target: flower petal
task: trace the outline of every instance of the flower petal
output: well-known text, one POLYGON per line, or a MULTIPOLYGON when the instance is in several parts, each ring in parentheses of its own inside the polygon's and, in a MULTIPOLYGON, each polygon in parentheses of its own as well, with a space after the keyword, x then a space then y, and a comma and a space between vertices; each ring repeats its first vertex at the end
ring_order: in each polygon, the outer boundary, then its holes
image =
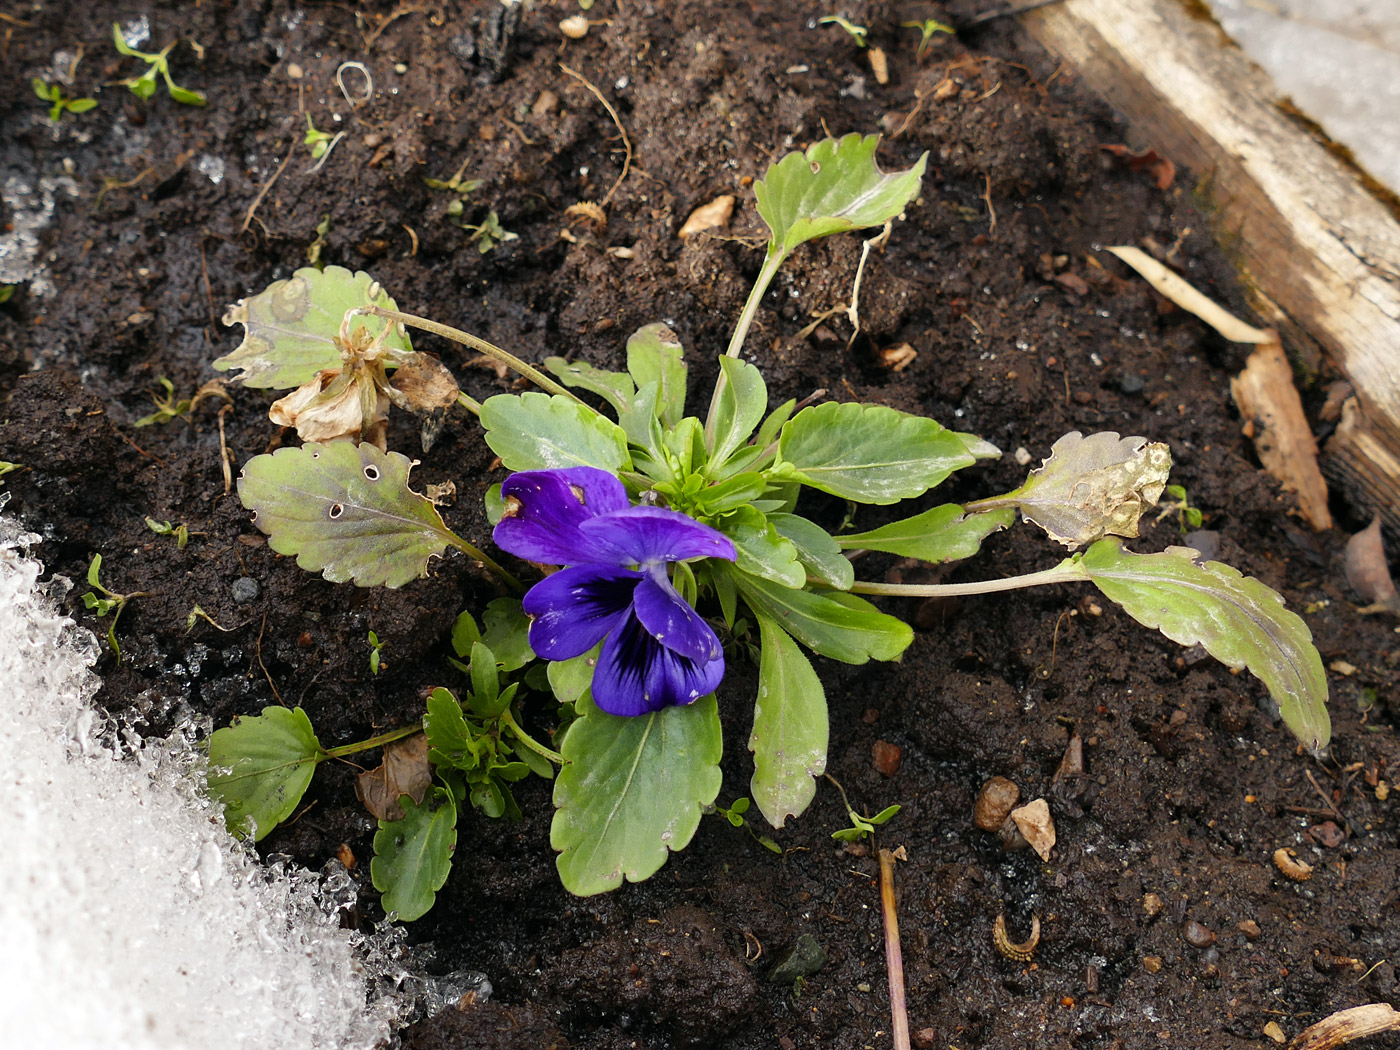
POLYGON ((528 634, 531 647, 538 655, 550 660, 569 659, 588 651, 630 615, 634 590, 642 574, 605 565, 584 565, 561 570, 532 587, 522 600, 523 610, 534 618, 528 634))
POLYGON ((674 652, 656 641, 634 616, 629 616, 624 624, 609 635, 602 648, 592 681, 592 696, 599 708, 613 715, 633 716, 659 710, 667 706, 688 704, 714 691, 723 677, 724 660, 722 655, 715 660, 699 663, 674 652))
POLYGON ((663 508, 638 506, 599 515, 581 524, 578 530, 594 544, 607 547, 615 552, 614 561, 621 564, 656 564, 706 557, 717 557, 732 561, 737 556, 732 542, 720 532, 680 512, 663 508))
POLYGON ((635 613, 641 624, 654 639, 676 653, 698 662, 712 661, 721 655, 721 646, 713 630, 679 594, 664 575, 664 569, 657 569, 647 574, 636 587, 634 602, 635 613))
POLYGON ((493 539, 500 548, 525 559, 547 564, 574 565, 592 562, 620 563, 611 548, 582 535, 579 526, 596 515, 621 510, 628 506, 626 491, 618 479, 605 471, 588 466, 563 469, 518 472, 508 477, 502 486, 502 497, 509 509, 493 531, 493 539))

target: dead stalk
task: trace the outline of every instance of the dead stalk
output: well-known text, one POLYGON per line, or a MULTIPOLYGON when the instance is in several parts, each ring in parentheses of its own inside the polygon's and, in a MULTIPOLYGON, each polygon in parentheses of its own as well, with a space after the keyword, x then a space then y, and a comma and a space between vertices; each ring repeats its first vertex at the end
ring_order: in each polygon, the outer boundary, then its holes
POLYGON ((894 1050, 910 1050, 910 1038, 905 996, 905 987, 894 885, 895 854, 889 850, 882 848, 878 851, 881 880, 881 902, 885 939, 894 1050))
POLYGON ((600 203, 600 207, 606 208, 616 191, 627 176, 631 161, 632 151, 628 135, 614 107, 610 104, 597 87, 579 73, 561 62, 560 68, 567 74, 580 81, 598 100, 605 108, 620 132, 625 148, 625 155, 623 167, 617 179, 600 203))
POLYGON ((260 190, 251 204, 239 233, 246 233, 258 208, 266 195, 291 161, 295 151, 289 143, 287 156, 260 190))
POLYGON ((1289 1050, 1331 1050, 1353 1040, 1388 1032, 1400 1030, 1400 1013, 1387 1003, 1376 1003, 1342 1010, 1307 1028, 1289 1044, 1289 1050))

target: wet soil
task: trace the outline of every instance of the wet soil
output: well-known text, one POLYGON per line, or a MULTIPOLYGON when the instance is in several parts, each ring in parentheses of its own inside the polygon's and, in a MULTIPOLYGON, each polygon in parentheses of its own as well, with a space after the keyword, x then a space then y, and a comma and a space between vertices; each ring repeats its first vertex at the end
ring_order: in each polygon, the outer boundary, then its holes
MULTIPOLYGON (((682 336, 696 392, 705 390, 761 256, 750 182, 770 161, 825 134, 884 129, 887 167, 931 153, 923 197, 864 268, 858 337, 841 311, 804 336, 812 317, 847 303, 861 250, 854 236, 802 248, 768 294, 748 343, 776 401, 816 391, 923 412, 1038 460, 1064 431, 1111 429, 1166 440, 1221 558, 1281 590, 1306 616, 1331 671, 1334 746, 1324 762, 1300 754, 1258 683, 1140 629, 1107 603, 1068 587, 938 604, 890 603, 920 628, 902 663, 854 668, 818 661, 832 706, 831 770, 861 810, 903 805, 878 842, 908 851, 897 873, 911 1024, 919 1047, 1267 1047, 1270 1021, 1290 1035, 1337 1008, 1400 997, 1400 851, 1388 786, 1400 764, 1395 624, 1357 616, 1340 568, 1345 533, 1311 534, 1254 459, 1227 392, 1240 357, 1093 248, 1135 242, 1164 253, 1205 291, 1242 310, 1183 171, 1164 189, 1099 148, 1130 137, 1111 111, 1006 22, 934 43, 920 62, 910 19, 966 14, 972 6, 873 2, 851 12, 890 58, 886 86, 820 3, 597 2, 587 38, 565 43, 556 23, 578 7, 538 3, 517 17, 495 2, 369 6, 273 3, 150 4, 151 48, 192 37, 172 53, 175 79, 209 94, 207 109, 136 98, 111 82, 136 71, 110 47, 110 25, 134 10, 108 4, 27 4, 2 29, 0 263, 21 288, 0 312, 0 458, 23 466, 3 479, 9 510, 42 534, 48 567, 80 582, 95 551, 111 589, 146 592, 122 613, 122 661, 104 657, 102 701, 117 719, 159 733, 190 711, 220 723, 277 702, 304 706, 328 746, 417 719, 425 688, 456 683, 446 639, 455 614, 496 594, 464 558, 435 562, 431 577, 391 593, 333 586, 269 552, 223 471, 293 438, 267 422, 268 393, 236 389, 169 424, 135 428, 162 376, 188 398, 238 337, 218 323, 224 306, 305 264, 314 241, 323 262, 370 270, 407 308, 475 332, 533 361, 556 353, 618 368, 627 333, 660 318, 682 336), (995 774, 1050 802, 1060 841, 1050 861, 1011 851, 970 823, 978 786, 995 774), (424 181, 459 169, 482 185, 465 200, 462 220, 479 224, 491 210, 519 238, 483 255, 424 181), (69 95, 97 97, 98 110, 50 125, 28 79, 63 79, 81 48, 69 95), (727 192, 740 201, 730 229, 679 241, 689 211, 727 192), (999 914, 1016 940, 1039 918, 1042 940, 1029 962, 999 956, 991 932, 999 914), (344 136, 318 171, 301 141, 307 116, 344 136), (569 225, 565 208, 609 195, 605 231, 569 225), (1270 859, 1283 846, 1316 865, 1309 882, 1289 882, 1270 859), (145 528, 145 516, 189 527, 186 548, 145 528), (1073 736, 1084 743, 1084 773, 1055 776, 1073 736), (612 120, 564 62, 615 104, 632 156, 612 120), (878 771, 871 750, 883 740, 903 756, 892 776, 878 771), (904 342, 918 355, 896 372, 881 353, 904 342), (369 630, 383 641, 381 674, 368 675, 369 630)), ((452 878, 411 937, 435 945, 438 967, 487 972, 494 999, 418 1023, 404 1035, 409 1047, 869 1048, 892 1045, 875 864, 871 853, 832 842, 845 812, 828 784, 807 814, 776 833, 780 858, 716 816, 649 882, 581 900, 559 888, 548 842, 549 786, 535 779, 520 785, 521 824, 464 815, 452 878), (769 978, 805 934, 827 953, 822 969, 797 983, 769 978)), ((347 849, 364 890, 358 922, 382 917, 367 875, 373 824, 354 799, 351 767, 321 768, 301 813, 261 845, 316 869, 347 849)), ((456 481, 448 524, 477 543, 489 540, 480 496, 501 474, 471 417, 460 416, 414 472, 419 485, 456 481)), ((1023 528, 992 538, 976 563, 938 572, 873 556, 860 566, 866 578, 959 580, 1024 572, 1059 559, 1046 540, 1023 528)), ((719 696, 727 726, 724 801, 746 793, 753 668, 737 658, 719 696)), ((1003 492, 1026 470, 1012 456, 962 474, 939 501, 1003 492)), ((427 337, 478 399, 515 387, 427 337)), ((1135 548, 1154 551, 1181 539, 1174 519, 1150 526, 1135 548)), ((413 428, 396 421, 390 447, 416 452, 413 428)), ((546 734, 553 712, 543 704, 526 714, 546 734)), ((843 507, 813 502, 812 513, 839 522, 843 507)), ((76 618, 105 633, 79 600, 76 618)))

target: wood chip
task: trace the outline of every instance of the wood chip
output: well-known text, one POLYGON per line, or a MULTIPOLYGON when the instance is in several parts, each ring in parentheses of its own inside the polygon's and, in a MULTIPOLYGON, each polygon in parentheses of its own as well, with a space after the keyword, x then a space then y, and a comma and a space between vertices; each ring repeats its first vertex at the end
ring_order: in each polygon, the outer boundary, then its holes
POLYGON ((1303 515, 1314 530, 1324 530, 1332 526, 1328 502, 1327 487, 1317 463, 1317 448, 1293 380, 1293 374, 1276 335, 1271 340, 1258 344, 1243 371, 1231 380, 1231 392, 1243 418, 1256 422, 1255 448, 1266 470, 1297 496, 1303 515))
POLYGON ((734 195, 723 195, 694 210, 679 231, 678 236, 683 239, 705 230, 728 225, 734 209, 735 199, 734 195))
POLYGON ((1047 803, 1044 799, 1037 799, 1011 812, 1011 818, 1022 835, 1043 861, 1048 861, 1056 841, 1055 827, 1047 803))

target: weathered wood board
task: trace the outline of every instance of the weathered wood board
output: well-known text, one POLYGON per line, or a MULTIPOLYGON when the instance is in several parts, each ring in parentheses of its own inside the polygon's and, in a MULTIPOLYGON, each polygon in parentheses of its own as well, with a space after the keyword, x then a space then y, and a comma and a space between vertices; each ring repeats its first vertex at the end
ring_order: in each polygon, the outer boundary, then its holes
POLYGON ((1232 252, 1255 309, 1304 357, 1314 342, 1350 380, 1356 393, 1344 412, 1344 423, 1323 449, 1323 469, 1363 511, 1381 513, 1392 530, 1400 530, 1400 225, 1389 208, 1366 189, 1357 174, 1282 109, 1271 81, 1189 0, 1069 0, 1023 17, 1029 31, 1126 117, 1141 140, 1195 172, 1216 221, 1218 238, 1232 252))

